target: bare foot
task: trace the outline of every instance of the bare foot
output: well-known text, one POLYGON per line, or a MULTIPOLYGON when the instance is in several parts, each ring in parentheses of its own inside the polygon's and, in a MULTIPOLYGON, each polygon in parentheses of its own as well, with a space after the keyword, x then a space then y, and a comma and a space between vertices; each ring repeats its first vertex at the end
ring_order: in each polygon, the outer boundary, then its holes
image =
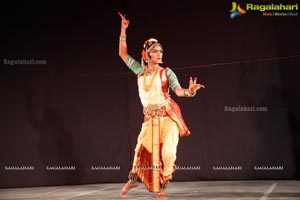
POLYGON ((167 196, 167 194, 165 190, 161 189, 157 195, 156 194, 156 198, 166 198, 167 196))
POLYGON ((125 195, 129 190, 133 188, 138 187, 138 183, 134 183, 130 181, 128 181, 123 187, 120 193, 120 195, 125 195))

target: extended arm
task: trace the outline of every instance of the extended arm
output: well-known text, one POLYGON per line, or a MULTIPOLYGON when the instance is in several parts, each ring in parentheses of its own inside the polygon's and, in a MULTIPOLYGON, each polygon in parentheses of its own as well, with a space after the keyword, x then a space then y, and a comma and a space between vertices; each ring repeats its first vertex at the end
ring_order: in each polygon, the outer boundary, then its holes
POLYGON ((197 90, 202 89, 200 88, 205 88, 205 86, 201 84, 197 84, 197 77, 194 78, 194 81, 192 77, 190 77, 189 86, 189 88, 187 89, 182 88, 179 83, 176 74, 169 68, 168 67, 168 72, 169 86, 178 97, 192 97, 196 95, 197 90))
POLYGON ((192 77, 190 77, 189 86, 189 88, 188 89, 184 89, 180 87, 176 87, 176 90, 175 88, 174 93, 179 97, 192 97, 196 95, 197 91, 198 90, 202 88, 205 88, 205 86, 201 84, 197 84, 197 77, 194 78, 194 81, 192 77))

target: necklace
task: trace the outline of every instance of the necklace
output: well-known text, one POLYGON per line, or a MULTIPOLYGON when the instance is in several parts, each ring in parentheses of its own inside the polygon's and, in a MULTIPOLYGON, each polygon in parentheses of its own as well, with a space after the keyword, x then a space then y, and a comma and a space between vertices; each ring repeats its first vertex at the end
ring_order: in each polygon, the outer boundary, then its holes
POLYGON ((154 80, 155 77, 158 71, 157 69, 160 67, 156 67, 155 69, 154 67, 148 75, 146 70, 145 74, 143 78, 144 78, 144 89, 147 93, 148 92, 153 84, 154 80), (147 79, 146 81, 147 75, 151 76, 150 77, 150 82, 148 86, 147 81, 147 79))
POLYGON ((157 66, 152 68, 147 67, 145 70, 145 74, 148 75, 150 75, 158 69, 161 67, 157 66))

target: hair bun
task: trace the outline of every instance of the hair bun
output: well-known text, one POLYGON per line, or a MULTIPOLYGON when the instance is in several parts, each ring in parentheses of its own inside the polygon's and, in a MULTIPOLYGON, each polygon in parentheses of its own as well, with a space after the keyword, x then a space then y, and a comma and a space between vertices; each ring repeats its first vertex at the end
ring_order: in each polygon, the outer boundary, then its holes
POLYGON ((145 49, 147 49, 155 43, 159 43, 157 42, 159 41, 154 38, 150 38, 144 42, 143 47, 145 49))

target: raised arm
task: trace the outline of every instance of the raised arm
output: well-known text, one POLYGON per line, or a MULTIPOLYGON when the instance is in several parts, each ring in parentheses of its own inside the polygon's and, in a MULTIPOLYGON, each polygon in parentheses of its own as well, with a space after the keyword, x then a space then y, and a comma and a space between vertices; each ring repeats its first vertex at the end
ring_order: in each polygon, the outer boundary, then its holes
POLYGON ((129 20, 128 20, 124 17, 127 15, 122 15, 120 12, 118 13, 122 20, 121 23, 121 29, 119 41, 119 55, 125 63, 128 57, 127 45, 126 40, 126 29, 128 28, 129 24, 129 20))
POLYGON ((127 50, 126 35, 126 29, 128 28, 129 24, 129 19, 128 21, 125 17, 125 15, 122 15, 120 12, 118 13, 122 20, 121 23, 121 29, 119 43, 119 55, 121 58, 123 60, 130 70, 132 70, 136 75, 140 74, 144 72, 144 68, 142 67, 140 63, 135 60, 129 55, 127 50))

